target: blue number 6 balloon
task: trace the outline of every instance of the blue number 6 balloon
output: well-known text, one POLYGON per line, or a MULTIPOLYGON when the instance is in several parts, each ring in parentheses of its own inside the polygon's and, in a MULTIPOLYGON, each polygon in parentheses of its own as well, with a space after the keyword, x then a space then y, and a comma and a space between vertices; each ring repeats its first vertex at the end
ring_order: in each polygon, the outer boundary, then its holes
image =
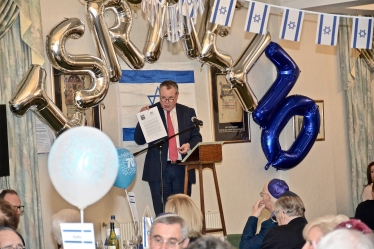
POLYGON ((261 100, 260 100, 256 109, 252 114, 253 120, 263 128, 261 136, 261 145, 268 162, 265 167, 266 171, 271 165, 277 169, 287 170, 297 166, 305 157, 313 146, 319 131, 320 123, 320 117, 317 105, 313 100, 305 96, 295 95, 287 96, 296 82, 299 75, 299 68, 291 58, 277 43, 271 42, 268 46, 265 51, 266 56, 273 62, 277 69, 277 78, 261 100), (301 131, 290 148, 286 151, 282 150, 279 141, 279 135, 290 119, 295 115, 299 115, 304 117, 301 131))

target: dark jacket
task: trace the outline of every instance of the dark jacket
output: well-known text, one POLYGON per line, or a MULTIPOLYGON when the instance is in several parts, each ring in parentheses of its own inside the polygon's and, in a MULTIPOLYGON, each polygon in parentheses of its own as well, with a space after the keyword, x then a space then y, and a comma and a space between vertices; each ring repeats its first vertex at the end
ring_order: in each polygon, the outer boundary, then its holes
MULTIPOLYGON (((159 181, 161 173, 160 168, 159 151, 156 147, 148 151, 146 155, 143 172, 142 180, 151 182, 152 181, 159 181)), ((178 128, 180 132, 194 125, 194 124, 191 120, 192 117, 196 117, 195 109, 179 104, 176 105, 176 110, 178 122, 178 128)), ((202 137, 199 131, 199 127, 198 127, 180 135, 179 137, 180 146, 186 143, 189 143, 191 149, 195 147, 198 143, 202 141, 202 137)), ((137 144, 141 145, 146 143, 143 133, 138 122, 134 135, 134 139, 137 144)), ((163 146, 161 155, 163 167, 163 171, 167 163, 168 143, 167 141, 163 146)), ((165 115, 160 103, 159 102, 154 105, 150 106, 150 108, 156 106, 158 109, 163 123, 166 131, 167 131, 167 127, 165 115)), ((195 171, 190 169, 189 174, 189 183, 196 183, 195 171)), ((155 142, 151 142, 148 146, 152 146, 155 142)), ((183 159, 186 155, 182 155, 183 159)))
POLYGON ((355 218, 360 220, 366 224, 370 229, 374 230, 374 200, 367 200, 363 202, 362 202, 357 206, 355 214, 355 218))
POLYGON ((289 222, 287 225, 278 226, 269 229, 265 237, 261 246, 261 249, 301 249, 305 243, 305 241, 303 237, 302 232, 304 228, 307 223, 306 219, 302 217, 297 217, 289 222))
POLYGON ((256 234, 258 219, 257 217, 251 216, 250 216, 243 231, 240 243, 239 245, 240 249, 258 249, 260 248, 264 238, 269 228, 276 227, 277 223, 270 219, 266 220, 265 221, 261 223, 261 228, 258 234, 256 234))

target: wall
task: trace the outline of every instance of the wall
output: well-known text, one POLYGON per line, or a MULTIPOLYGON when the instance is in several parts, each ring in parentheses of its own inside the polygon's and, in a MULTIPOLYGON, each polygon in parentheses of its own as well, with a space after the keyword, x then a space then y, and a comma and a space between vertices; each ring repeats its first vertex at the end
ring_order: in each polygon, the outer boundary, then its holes
MULTIPOLYGON (((227 229, 228 233, 241 233, 254 203, 259 199, 259 195, 264 183, 275 177, 286 180, 294 192, 298 193, 305 203, 309 220, 324 214, 344 213, 349 216, 353 215, 349 173, 345 103, 344 92, 340 86, 338 54, 335 47, 318 46, 314 44, 316 21, 315 16, 306 16, 300 43, 281 41, 281 45, 297 63, 302 72, 291 94, 301 94, 311 98, 325 100, 325 141, 317 141, 304 161, 291 171, 277 171, 272 167, 266 172, 263 167, 267 163, 260 144, 261 129, 251 119, 251 142, 247 143, 227 144, 223 146, 223 161, 216 165, 227 229)), ((126 199, 124 190, 113 188, 105 197, 85 210, 85 221, 94 223, 97 237, 99 233, 99 223, 108 219, 113 212, 120 222, 132 220, 126 199)), ((47 249, 55 244, 51 235, 51 216, 61 209, 71 207, 55 190, 49 179, 47 168, 47 155, 39 155, 41 187, 41 198, 43 209, 44 240, 47 249)), ((78 17, 85 23, 84 2, 74 1, 41 0, 43 28, 44 35, 65 17, 78 17)), ((204 141, 212 141, 210 104, 211 103, 210 90, 207 65, 200 70, 200 63, 191 60, 195 68, 196 86, 197 116, 205 122, 201 130, 204 141)), ((235 13, 230 36, 217 40, 217 47, 221 50, 229 53, 234 59, 238 57, 251 39, 252 35, 243 31, 246 10, 244 9, 235 13)), ((277 77, 275 68, 263 54, 246 78, 259 100, 277 77)), ((110 92, 104 101, 106 108, 103 112, 104 131, 118 146, 120 142, 120 125, 117 121, 117 98, 116 85, 111 85, 110 92)), ((142 215, 146 205, 152 206, 148 185, 141 180, 144 159, 144 155, 137 157, 138 173, 135 180, 127 190, 136 193, 139 215, 142 215)), ((89 29, 86 26, 86 32, 80 40, 68 40, 67 50, 72 53, 86 53, 96 55, 89 29)), ((188 62, 180 43, 173 45, 165 41, 159 62, 188 62)), ((142 14, 138 13, 134 19, 131 39, 141 51, 144 45, 147 31, 147 24, 142 14)), ((211 171, 205 170, 204 175, 205 202, 206 210, 217 210, 211 171)), ((292 119, 279 137, 283 149, 288 148, 294 140, 292 119)), ((269 28, 273 41, 279 42, 278 33, 280 18, 275 14, 271 14, 269 28)), ((193 188, 192 198, 199 203, 198 183, 193 188)), ((47 59, 45 66, 49 70, 50 66, 47 59)))

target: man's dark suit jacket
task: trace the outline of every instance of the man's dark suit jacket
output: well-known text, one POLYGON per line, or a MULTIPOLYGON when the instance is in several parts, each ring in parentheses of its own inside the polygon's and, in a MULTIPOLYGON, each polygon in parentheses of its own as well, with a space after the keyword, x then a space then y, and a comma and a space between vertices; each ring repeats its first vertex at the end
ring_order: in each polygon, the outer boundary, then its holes
MULTIPOLYGON (((160 181, 161 176, 160 167, 159 151, 156 147, 148 151, 146 155, 143 172, 142 180, 150 182, 155 181, 160 181)), ((178 122, 178 128, 180 132, 190 127, 194 124, 191 120, 192 117, 197 117, 194 109, 177 103, 176 107, 176 111, 178 122)), ((198 143, 202 141, 202 137, 199 131, 199 127, 198 127, 180 135, 179 136, 180 147, 181 146, 186 143, 189 143, 191 149, 195 147, 198 143)), ((141 145, 146 143, 143 133, 138 122, 134 135, 134 139, 137 144, 141 145)), ((167 163, 168 143, 167 141, 162 148, 162 159, 163 169, 165 169, 167 163)), ((167 132, 167 127, 165 115, 160 103, 159 102, 154 105, 150 106, 150 108, 155 106, 158 108, 161 118, 167 132)), ((189 174, 189 183, 195 183, 196 181, 195 171, 190 169, 189 174)), ((148 146, 152 146, 155 142, 151 142, 148 146)), ((183 159, 186 155, 182 155, 183 159)))
POLYGON ((286 225, 279 226, 275 227, 269 229, 265 237, 261 246, 261 249, 301 249, 305 243, 305 241, 303 237, 302 232, 304 228, 307 223, 306 219, 302 217, 299 217, 292 220, 286 225))

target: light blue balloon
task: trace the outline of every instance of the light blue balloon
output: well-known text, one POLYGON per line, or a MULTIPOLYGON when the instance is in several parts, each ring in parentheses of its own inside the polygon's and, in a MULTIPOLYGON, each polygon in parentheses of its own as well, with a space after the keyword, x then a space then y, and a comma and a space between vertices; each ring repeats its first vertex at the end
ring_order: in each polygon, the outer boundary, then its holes
POLYGON ((134 179, 136 174, 137 166, 135 158, 132 153, 128 150, 124 148, 116 147, 117 152, 119 161, 119 165, 117 177, 113 185, 119 188, 126 188, 131 184, 134 179))

